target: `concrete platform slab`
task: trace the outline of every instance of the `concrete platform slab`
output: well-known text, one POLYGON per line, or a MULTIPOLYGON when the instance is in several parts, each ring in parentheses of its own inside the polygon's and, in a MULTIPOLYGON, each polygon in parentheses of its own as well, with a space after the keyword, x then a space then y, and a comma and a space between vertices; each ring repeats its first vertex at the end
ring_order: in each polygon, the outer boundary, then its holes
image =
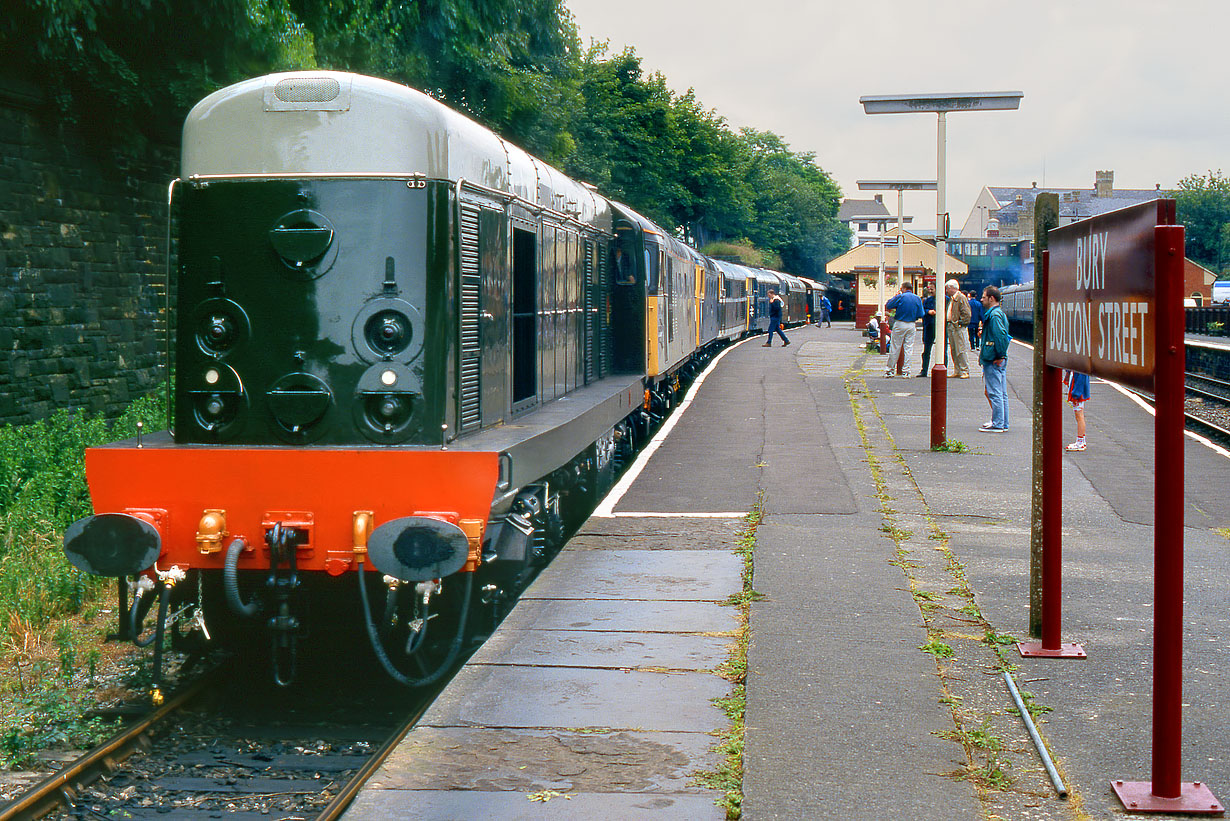
POLYGON ((552 572, 540 576, 523 595, 523 600, 546 599, 605 599, 679 601, 722 601, 742 587, 742 560, 730 552, 675 549, 667 551, 609 549, 598 551, 565 551, 552 562, 552 572))
POLYGON ((721 821, 726 815, 708 796, 651 794, 592 793, 563 796, 543 796, 541 800, 532 800, 534 796, 509 792, 447 791, 386 791, 374 790, 365 792, 358 797, 347 816, 375 821, 403 821, 409 817, 420 821, 459 821, 463 819, 486 819, 490 821, 549 821, 553 819, 593 819, 597 821, 639 821, 643 819, 689 819, 721 821))
POLYGON ((687 601, 680 602, 640 601, 631 606, 614 606, 607 600, 563 600, 537 599, 520 602, 502 625, 502 629, 583 630, 626 632, 719 633, 738 628, 737 613, 734 609, 711 602, 687 601))
POLYGON ((729 695, 731 685, 717 676, 695 672, 663 673, 575 668, 478 666, 466 667, 424 715, 421 726, 454 726, 579 728, 587 727, 707 733, 724 724, 726 716, 711 701, 729 695))
POLYGON ((693 634, 523 630, 508 628, 498 632, 469 660, 472 665, 494 664, 605 668, 655 668, 671 670, 713 670, 728 657, 731 638, 701 636, 693 634))
POLYGON ((408 735, 370 784, 375 789, 511 791, 529 794, 549 790, 572 793, 600 792, 713 794, 695 783, 694 773, 715 769, 721 761, 712 751, 712 738, 706 734, 638 731, 590 732, 556 729, 460 728, 418 727, 408 735))

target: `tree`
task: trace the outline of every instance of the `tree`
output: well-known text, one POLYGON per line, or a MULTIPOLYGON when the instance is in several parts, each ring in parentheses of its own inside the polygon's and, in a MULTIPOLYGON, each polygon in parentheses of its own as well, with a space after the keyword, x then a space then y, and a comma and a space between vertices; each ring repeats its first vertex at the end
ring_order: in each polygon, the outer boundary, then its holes
POLYGON ((849 247, 849 229, 835 219, 841 196, 840 188, 815 162, 814 153, 794 153, 780 136, 745 128, 742 134, 754 157, 749 173, 749 186, 756 192, 753 202, 755 215, 747 236, 757 245, 778 251, 788 271, 814 277, 822 276, 825 263, 849 247))
POLYGON ((1177 220, 1185 226, 1186 254, 1191 259, 1220 274, 1230 273, 1230 187, 1230 180, 1218 170, 1208 172, 1207 176, 1192 174, 1179 181, 1177 190, 1170 193, 1177 201, 1177 220))
POLYGON ((47 90, 51 116, 60 124, 86 126, 100 146, 124 146, 135 154, 151 136, 158 141, 173 139, 189 106, 209 91, 245 76, 310 60, 310 36, 295 20, 283 0, 202 0, 195 2, 159 0, 131 3, 120 0, 28 0, 8 5, 0 20, 0 57, 7 71, 29 75, 47 90))

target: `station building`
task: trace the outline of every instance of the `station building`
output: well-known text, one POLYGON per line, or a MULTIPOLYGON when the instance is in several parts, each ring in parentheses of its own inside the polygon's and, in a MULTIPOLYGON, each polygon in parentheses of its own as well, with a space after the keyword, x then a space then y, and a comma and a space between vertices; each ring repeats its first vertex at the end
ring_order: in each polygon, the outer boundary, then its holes
MULTIPOLYGON (((898 280, 898 249, 901 249, 904 281, 911 283, 915 292, 922 296, 923 285, 934 286, 937 251, 934 242, 895 227, 885 232, 884 261, 886 300, 896 294, 900 284, 898 280), (904 237, 900 246, 895 239, 899 236, 904 237)), ((845 254, 830 261, 826 266, 826 272, 830 277, 848 284, 849 289, 854 293, 856 328, 863 328, 878 306, 879 298, 878 280, 880 263, 880 246, 878 235, 874 240, 864 242, 845 254)), ((970 267, 955 255, 945 253, 944 277, 965 283, 970 267)), ((962 290, 970 290, 963 283, 962 290)))

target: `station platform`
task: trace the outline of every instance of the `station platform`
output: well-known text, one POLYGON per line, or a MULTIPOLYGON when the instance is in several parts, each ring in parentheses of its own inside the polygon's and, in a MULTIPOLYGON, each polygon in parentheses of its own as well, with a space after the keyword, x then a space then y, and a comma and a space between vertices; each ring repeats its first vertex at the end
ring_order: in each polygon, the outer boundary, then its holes
MULTIPOLYGON (((1089 450, 1064 454, 1064 641, 1083 645, 1087 660, 1020 659, 1011 641, 1026 638, 1029 616, 1032 350, 1014 343, 1009 360, 1010 430, 999 435, 978 432, 989 413, 974 352, 970 379, 947 380, 948 452, 930 450, 929 378, 884 378, 884 361, 848 323, 789 330, 792 346, 764 348, 762 336, 728 349, 693 390, 668 431, 548 567, 352 804, 346 819, 722 819, 727 814, 699 774, 721 769, 717 734, 731 723, 717 702, 732 695, 739 670, 727 662, 740 631, 741 544, 755 541, 747 659, 742 815, 750 819, 1102 819, 1124 814, 1111 781, 1150 781, 1153 563, 1153 417, 1137 399, 1096 378, 1087 410, 1089 450), (1069 797, 1059 798, 1014 708, 1001 673, 1006 664, 1031 706, 1069 797)), ((1202 781, 1223 804, 1230 798, 1230 733, 1225 732, 1230 672, 1230 453, 1186 438, 1186 584, 1183 781, 1202 781)))

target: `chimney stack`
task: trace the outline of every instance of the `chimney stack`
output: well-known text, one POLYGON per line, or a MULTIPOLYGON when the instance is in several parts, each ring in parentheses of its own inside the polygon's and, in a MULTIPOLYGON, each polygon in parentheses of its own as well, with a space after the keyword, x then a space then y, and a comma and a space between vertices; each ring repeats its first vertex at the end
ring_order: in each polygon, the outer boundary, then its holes
POLYGON ((1113 170, 1109 171, 1099 171, 1096 172, 1095 195, 1100 198, 1111 197, 1113 194, 1113 182, 1114 174, 1113 170))

